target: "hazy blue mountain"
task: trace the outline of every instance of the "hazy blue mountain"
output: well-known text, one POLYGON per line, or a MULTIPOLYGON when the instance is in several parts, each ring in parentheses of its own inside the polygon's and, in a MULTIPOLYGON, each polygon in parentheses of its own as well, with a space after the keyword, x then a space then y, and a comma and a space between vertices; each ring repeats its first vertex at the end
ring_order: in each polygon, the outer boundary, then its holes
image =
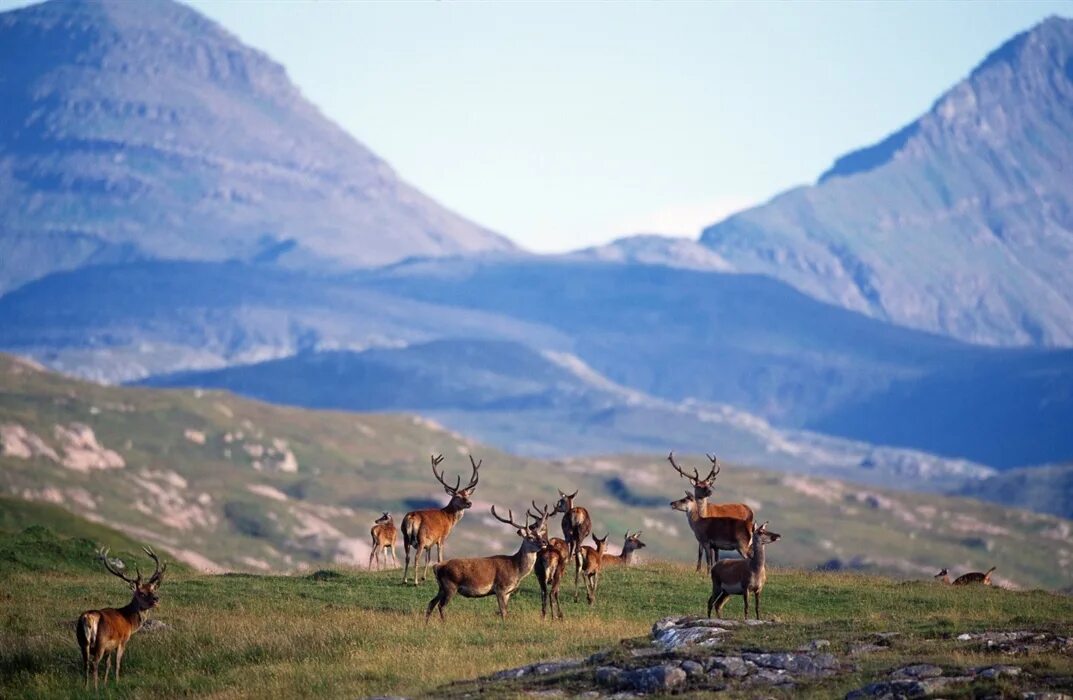
POLYGON ((656 234, 638 234, 617 239, 607 244, 582 249, 563 255, 565 259, 578 260, 648 264, 688 269, 726 272, 733 272, 733 266, 711 249, 695 241, 686 238, 665 236, 656 234))
POLYGON ((570 353, 535 350, 517 342, 450 339, 404 347, 349 351, 311 352, 251 365, 157 377, 142 382, 150 386, 221 388, 272 402, 308 407, 351 410, 417 412, 464 434, 523 455, 549 457, 622 452, 717 451, 722 458, 741 463, 764 464, 788 471, 833 476, 871 483, 929 490, 960 488, 966 480, 984 479, 993 472, 968 461, 943 459, 915 451, 880 448, 860 442, 834 439, 799 431, 778 430, 757 417, 723 405, 662 400, 613 383, 570 353))
MULTIPOLYGON (((1011 507, 1022 508, 1069 517, 1073 516, 1073 463, 1015 469, 999 473, 985 479, 972 479, 953 492, 957 494, 994 502, 1011 507)), ((1067 542, 1073 535, 1068 529, 1060 534, 1067 542)))
POLYGON ((975 342, 1006 345, 1073 345, 1073 138, 1073 20, 1054 17, 1013 38, 989 55, 966 79, 941 96, 926 114, 877 144, 843 156, 812 186, 790 190, 764 205, 733 216, 705 230, 700 240, 739 271, 765 274, 787 282, 814 297, 882 319, 975 342))
POLYGON ((325 117, 301 95, 278 64, 186 6, 167 0, 57 0, 0 14, 0 261, 0 292, 51 272, 91 264, 145 259, 254 260, 315 269, 340 269, 386 263, 412 256, 513 249, 511 242, 445 209, 399 179, 390 166, 325 117))

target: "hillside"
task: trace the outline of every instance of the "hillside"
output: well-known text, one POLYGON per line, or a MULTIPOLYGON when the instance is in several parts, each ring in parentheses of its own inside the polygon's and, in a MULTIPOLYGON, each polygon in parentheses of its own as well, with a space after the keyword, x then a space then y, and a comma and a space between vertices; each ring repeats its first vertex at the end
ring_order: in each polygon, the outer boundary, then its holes
MULTIPOLYGON (((449 544, 450 554, 476 553, 510 545, 506 535, 497 535, 487 509, 492 502, 518 509, 533 499, 552 500, 556 487, 579 489, 600 530, 644 529, 648 557, 689 561, 696 551, 683 516, 666 507, 685 484, 667 466, 663 456, 592 457, 542 461, 519 458, 481 446, 423 420, 407 416, 308 411, 262 404, 219 392, 106 387, 67 379, 6 357, 0 371, 0 491, 26 499, 52 502, 169 551, 197 568, 209 569, 279 570, 339 563, 357 565, 366 563, 368 527, 383 509, 398 514, 419 505, 443 502, 443 492, 429 474, 428 454, 444 453, 448 472, 469 469, 463 456, 472 451, 485 460, 473 511, 460 523, 449 544)), ((1070 576, 1073 558, 1065 547, 1069 521, 967 500, 899 492, 798 475, 783 475, 726 464, 718 481, 717 498, 750 502, 761 517, 777 522, 786 539, 782 564, 805 567, 825 566, 921 577, 944 565, 953 568, 999 564, 1004 582, 1024 586, 1058 586, 1070 576), (1030 538, 1055 548, 1056 556, 1045 561, 1023 543, 1030 538)))
MULTIPOLYGON (((573 603, 565 589, 563 621, 541 622, 537 586, 530 575, 511 599, 507 621, 494 617, 494 601, 457 598, 447 607, 447 624, 424 624, 423 610, 434 591, 398 585, 396 574, 325 570, 310 576, 211 576, 170 573, 160 591, 161 604, 152 614, 153 627, 135 635, 124 659, 121 692, 140 697, 290 697, 316 693, 318 697, 404 696, 423 697, 521 696, 555 690, 573 695, 595 690, 601 698, 642 679, 615 669, 656 669, 646 673, 666 681, 651 690, 731 691, 740 695, 838 697, 873 682, 887 682, 911 663, 926 689, 1017 697, 1028 691, 1069 692, 1073 687, 1069 650, 1073 599, 1056 594, 948 587, 929 581, 899 583, 869 575, 772 570, 763 597, 765 624, 742 626, 740 600, 731 601, 726 611, 731 620, 693 630, 681 616, 702 613, 709 585, 690 570, 663 564, 608 572, 602 579, 596 606, 573 603), (706 644, 666 646, 652 638, 672 624, 706 644), (404 665, 394 655, 406 648, 404 665)), ((9 606, 0 636, 0 694, 7 698, 96 695, 82 690, 71 622, 85 608, 125 601, 126 587, 101 570, 54 576, 54 566, 44 561, 38 571, 0 571, 9 606)), ((770 545, 772 561, 789 550, 770 545)))
POLYGON ((988 478, 964 483, 956 492, 961 495, 1002 504, 1008 507, 1029 508, 1037 511, 1050 513, 1066 518, 1073 518, 1073 465, 1069 463, 1017 469, 995 474, 988 478))
POLYGON ((933 331, 969 341, 1001 345, 1069 346, 1073 341, 1073 181, 1068 175, 1073 157, 1073 19, 1053 17, 997 48, 965 79, 939 98, 928 112, 880 142, 837 159, 816 185, 789 190, 762 206, 737 214, 704 230, 701 241, 739 271, 764 274, 785 281, 813 297, 903 325, 933 331))
POLYGON ((284 68, 185 5, 166 0, 131 3, 120 0, 56 0, 0 14, 0 102, 5 106, 0 131, 0 265, 0 293, 53 271, 117 261, 151 259, 240 260, 316 269, 336 269, 385 263, 416 255, 438 255, 514 249, 509 241, 449 211, 398 178, 390 166, 319 112, 291 83, 284 68))

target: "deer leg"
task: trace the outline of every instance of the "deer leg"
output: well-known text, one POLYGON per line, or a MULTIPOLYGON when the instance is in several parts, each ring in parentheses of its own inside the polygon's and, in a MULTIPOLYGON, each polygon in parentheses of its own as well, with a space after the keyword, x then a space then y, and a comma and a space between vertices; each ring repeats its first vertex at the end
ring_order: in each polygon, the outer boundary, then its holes
POLYGON ((509 594, 497 590, 496 595, 499 609, 498 613, 504 623, 507 616, 507 607, 509 598, 509 594))
POLYGON ((392 566, 392 568, 397 568, 398 565, 397 560, 397 556, 396 549, 393 543, 388 551, 390 555, 392 566))
POLYGON ((743 619, 747 620, 748 618, 749 607, 748 598, 748 591, 746 587, 742 594, 744 605, 744 615, 743 619))
POLYGON ((721 619, 721 612, 725 605, 729 599, 729 594, 724 591, 720 591, 716 604, 715 608, 717 617, 721 619))
MULTIPOLYGON (((403 583, 406 584, 408 577, 408 573, 410 566, 410 551, 411 547, 408 539, 404 541, 405 565, 403 583)), ((416 558, 415 563, 416 565, 416 558)))
POLYGON ((761 616, 759 600, 760 596, 760 591, 758 590, 754 592, 754 603, 756 619, 759 620, 761 616))
POLYGON ((431 567, 432 547, 430 544, 425 551, 425 567, 423 576, 423 580, 427 580, 429 576, 429 570, 431 567))
POLYGON ((119 646, 115 653, 115 674, 114 676, 116 684, 118 685, 120 675, 120 671, 121 663, 125 649, 125 646, 119 646))
POLYGON ((440 563, 444 562, 443 556, 444 543, 437 543, 437 562, 440 563))
POLYGON ((106 667, 104 677, 104 684, 107 685, 109 674, 111 668, 112 658, 112 654, 106 653, 105 658, 106 667))
POLYGON ((85 686, 87 690, 89 686, 90 672, 90 663, 89 644, 87 640, 81 647, 83 662, 83 666, 85 678, 85 686))
POLYGON ((696 573, 700 573, 702 570, 702 560, 706 555, 710 560, 710 555, 707 555, 706 548, 705 543, 698 541, 697 559, 696 566, 696 573))
POLYGON ((560 580, 558 576, 553 582, 552 592, 553 610, 557 608, 558 614, 558 619, 563 620, 563 615, 559 598, 560 588, 559 586, 560 580))
MULTIPOLYGON (((427 607, 425 621, 426 625, 428 624, 433 610, 441 600, 443 592, 442 587, 430 601, 427 607)), ((440 607, 440 614, 442 619, 443 614, 442 605, 440 607)))
POLYGON ((98 651, 94 652, 93 667, 93 671, 94 689, 96 692, 99 688, 99 665, 102 654, 98 651))

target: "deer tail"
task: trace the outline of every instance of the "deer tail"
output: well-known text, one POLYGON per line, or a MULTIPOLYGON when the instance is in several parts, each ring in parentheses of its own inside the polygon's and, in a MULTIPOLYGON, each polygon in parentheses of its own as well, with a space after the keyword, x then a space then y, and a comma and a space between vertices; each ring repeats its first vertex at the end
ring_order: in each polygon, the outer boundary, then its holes
POLYGON ((985 573, 985 577, 988 576, 996 570, 997 568, 996 566, 993 566, 985 573))
POLYGON ((76 626, 76 635, 80 649, 85 657, 88 657, 91 649, 95 646, 98 634, 100 618, 100 614, 96 612, 85 612, 80 616, 76 626))
POLYGON ((407 514, 404 518, 401 527, 401 532, 403 537, 404 543, 407 547, 414 548, 418 547, 418 537, 419 523, 417 518, 412 514, 407 514))

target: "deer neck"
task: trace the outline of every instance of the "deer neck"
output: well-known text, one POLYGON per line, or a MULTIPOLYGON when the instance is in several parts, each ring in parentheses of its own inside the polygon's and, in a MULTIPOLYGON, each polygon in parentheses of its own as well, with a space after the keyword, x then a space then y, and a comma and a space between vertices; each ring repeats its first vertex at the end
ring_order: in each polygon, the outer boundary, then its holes
POLYGON ((765 546, 761 538, 754 538, 752 545, 752 551, 750 557, 750 568, 755 572, 762 570, 765 565, 765 546))
POLYGON ((527 551, 524 541, 518 551, 511 557, 514 567, 521 577, 527 576, 534 568, 539 552, 540 551, 527 551))
POLYGON ((700 497, 695 496, 696 510, 698 517, 703 517, 707 516, 708 510, 708 496, 700 497))
POLYGON ((132 633, 137 631, 148 616, 148 611, 141 609, 136 599, 133 599, 125 606, 116 611, 130 624, 132 633))
POLYGON ((464 515, 465 509, 454 506, 451 502, 446 505, 440 510, 451 519, 452 526, 460 521, 464 515))

